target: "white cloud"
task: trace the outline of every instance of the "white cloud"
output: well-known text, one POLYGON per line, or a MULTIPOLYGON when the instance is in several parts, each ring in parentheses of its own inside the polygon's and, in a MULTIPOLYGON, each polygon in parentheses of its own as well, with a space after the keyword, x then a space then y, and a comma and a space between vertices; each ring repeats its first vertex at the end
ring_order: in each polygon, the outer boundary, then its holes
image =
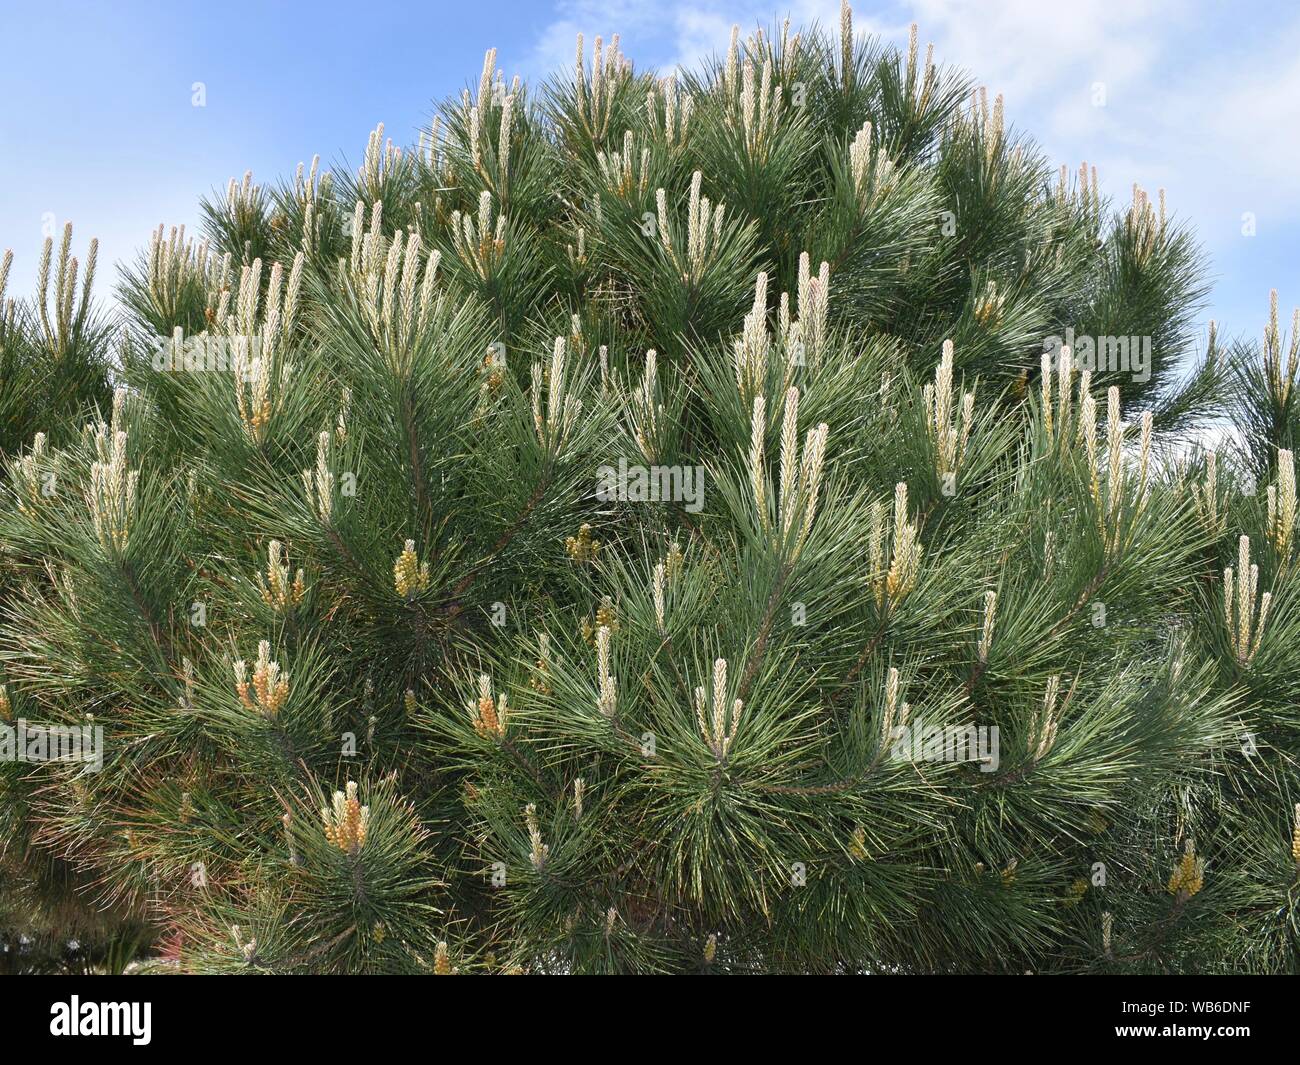
POLYGON ((1005 93, 1009 102, 1022 107, 1036 107, 1072 94, 1088 105, 1093 82, 1104 82, 1110 91, 1121 92, 1141 81, 1160 58, 1163 43, 1158 30, 1184 16, 1185 0, 1133 0, 1121 4, 1111 0, 1077 0, 1055 5, 1034 0, 1000 0, 995 4, 962 0, 916 0, 911 6, 922 32, 936 40, 936 53, 945 61, 964 66, 991 89, 1005 93))

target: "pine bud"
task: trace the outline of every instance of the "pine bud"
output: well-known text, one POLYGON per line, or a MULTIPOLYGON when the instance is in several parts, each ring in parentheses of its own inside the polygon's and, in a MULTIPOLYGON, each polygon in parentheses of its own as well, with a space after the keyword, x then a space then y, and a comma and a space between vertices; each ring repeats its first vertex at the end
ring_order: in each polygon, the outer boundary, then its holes
POLYGON ((978 648, 978 658, 980 662, 987 663, 993 637, 996 613, 997 592, 990 590, 985 593, 982 630, 978 648))
POLYGON ((880 720, 879 741, 879 751, 884 753, 894 741, 896 731, 906 726, 910 715, 910 706, 904 701, 900 702, 902 692, 900 672, 896 667, 890 667, 887 674, 884 697, 884 705, 880 720))
POLYGON ((606 625, 599 625, 596 636, 598 684, 598 693, 597 706, 602 715, 608 718, 613 718, 617 710, 617 678, 611 673, 611 643, 612 635, 610 627, 606 625))
POLYGON ((1203 885, 1204 862, 1197 858, 1193 840, 1189 837, 1185 840, 1184 853, 1171 874, 1167 887, 1168 892, 1176 897, 1179 902, 1184 902, 1198 893, 1203 885))
POLYGON ((820 264, 818 276, 812 276, 810 270, 810 257, 806 251, 800 255, 798 275, 798 317, 796 324, 799 339, 812 366, 819 366, 824 347, 829 303, 830 266, 825 260, 820 264))
POLYGON ((478 695, 476 700, 471 700, 469 711, 471 721, 477 733, 486 738, 501 739, 505 737, 509 714, 507 696, 503 691, 498 698, 493 698, 491 678, 486 674, 480 674, 478 684, 478 695))
POLYGON ((797 428, 799 397, 799 390, 793 387, 787 390, 782 423, 780 461, 779 504, 783 531, 788 533, 794 512, 795 479, 798 461, 798 441, 797 428))
POLYGON ((702 739, 719 762, 725 760, 736 738, 743 708, 742 699, 728 701, 727 678, 727 661, 719 657, 714 664, 712 679, 712 702, 710 715, 708 694, 703 686, 695 688, 695 703, 697 722, 702 739))
POLYGON ((943 342, 941 361, 936 369, 934 383, 923 390, 923 400, 927 415, 927 429, 935 447, 935 471, 941 480, 955 475, 963 460, 973 418, 974 404, 974 392, 963 395, 961 418, 957 416, 954 405, 953 382, 954 349, 950 339, 943 342))
POLYGON ((661 562, 655 565, 652 594, 657 628, 660 633, 666 632, 665 604, 665 564, 661 562))
POLYGON ((416 554, 414 540, 406 539, 403 551, 398 557, 394 565, 394 584, 398 595, 405 599, 413 598, 417 594, 428 590, 430 581, 429 566, 427 562, 420 563, 416 554))
POLYGON ((765 397, 756 394, 753 401, 751 420, 750 473, 756 509, 761 525, 766 529, 770 523, 767 511, 766 492, 765 443, 765 397))
POLYGON ((869 855, 866 844, 866 832, 864 826, 856 825, 851 836, 849 846, 849 856, 855 861, 864 861, 868 859, 869 855))
POLYGON ((646 352, 645 370, 637 408, 634 413, 635 423, 635 435, 638 445, 647 461, 653 465, 657 457, 659 441, 659 428, 663 413, 663 406, 658 400, 657 353, 653 348, 646 352))
POLYGON ((107 554, 119 555, 126 550, 135 513, 139 473, 128 469, 127 451, 128 437, 124 427, 126 388, 119 387, 115 392, 112 423, 98 422, 95 428, 94 444, 98 460, 91 464, 90 482, 86 490, 86 499, 98 540, 107 554))
POLYGON ((258 657, 252 677, 251 688, 248 680, 247 663, 242 659, 233 663, 236 693, 244 707, 259 713, 264 717, 271 718, 283 707, 289 692, 289 679, 287 673, 282 673, 278 663, 270 659, 270 648, 269 641, 259 641, 258 657))
POLYGON ((600 541, 593 538, 591 534, 591 526, 585 523, 580 526, 577 536, 566 537, 565 542, 566 553, 573 561, 581 563, 595 561, 600 551, 602 545, 600 541))
POLYGON ((770 338, 767 325, 768 308, 767 301, 768 274, 759 271, 756 278, 753 303, 743 322, 741 336, 733 340, 733 358, 736 381, 741 397, 753 396, 756 403, 760 398, 767 379, 770 348, 770 338))
POLYGON ((303 470, 302 476, 309 504, 323 523, 328 524, 332 518, 334 495, 334 476, 329 466, 329 454, 331 443, 331 434, 327 431, 322 431, 318 437, 317 462, 314 471, 309 469, 303 470))
POLYGON ((290 570, 283 544, 273 539, 268 546, 268 567, 265 574, 259 571, 255 577, 263 601, 275 611, 282 612, 301 602, 305 593, 305 577, 302 569, 298 569, 292 581, 289 577, 290 570))
POLYGON ((463 264, 483 281, 488 281, 494 276, 505 254, 507 245, 507 220, 505 214, 494 214, 492 192, 485 190, 480 193, 477 216, 457 211, 453 212, 450 225, 453 247, 463 264))
POLYGON ((898 601, 915 587, 918 578, 921 555, 917 526, 908 520, 908 490, 905 482, 900 482, 896 485, 894 503, 894 519, 891 563, 882 589, 878 590, 878 602, 883 603, 885 597, 894 602, 898 601))
POLYGON ((1074 371, 1071 348, 1063 345, 1057 357, 1058 397, 1058 420, 1060 427, 1061 440, 1067 439, 1071 417, 1072 380, 1074 371))
POLYGON ((543 842, 540 830, 535 804, 529 803, 525 809, 525 819, 530 841, 530 861, 535 871, 541 872, 549 856, 549 846, 543 842))
POLYGON ((360 852, 366 841, 370 811, 368 806, 362 806, 358 798, 358 788, 355 782, 349 781, 346 785, 346 792, 334 791, 332 806, 323 807, 321 812, 325 836, 328 842, 345 853, 354 856, 360 852))
MULTIPOLYGON (((1039 761, 1049 753, 1055 741, 1059 720, 1057 705, 1060 687, 1060 674, 1054 674, 1048 678, 1041 711, 1036 717, 1030 732, 1028 745, 1031 758, 1035 761, 1039 761)), ((1070 699, 1067 694, 1067 706, 1070 699)))
POLYGON ((1239 539, 1238 565, 1235 571, 1232 567, 1225 568, 1223 576, 1225 623, 1229 642, 1238 665, 1244 668, 1250 665, 1258 652, 1273 598, 1271 592, 1267 592, 1259 599, 1256 617, 1256 598, 1258 583, 1258 566, 1251 563, 1249 537, 1242 535, 1239 539))
POLYGON ((1297 505, 1295 471, 1293 451, 1279 448, 1277 463, 1277 484, 1268 488, 1268 535, 1278 553, 1284 558, 1289 557, 1295 522, 1297 505))

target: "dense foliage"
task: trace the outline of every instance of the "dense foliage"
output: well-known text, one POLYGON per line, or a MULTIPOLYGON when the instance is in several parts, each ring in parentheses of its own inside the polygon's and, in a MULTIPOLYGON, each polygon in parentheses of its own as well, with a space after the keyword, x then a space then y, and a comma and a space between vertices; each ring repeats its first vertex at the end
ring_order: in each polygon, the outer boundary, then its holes
POLYGON ((243 179, 204 203, 203 240, 161 228, 120 285, 121 325, 96 313, 65 236, 46 245, 39 301, 0 301, 0 663, 4 720, 103 728, 103 767, 15 758, 0 763, 0 915, 10 946, 94 936, 100 965, 140 952, 200 972, 1294 971, 1300 958, 1299 587, 1294 528, 1297 337, 1272 322, 1261 346, 1198 337, 1204 265, 1192 234, 1140 189, 1119 209, 1100 196, 1095 170, 1055 170, 962 73, 853 35, 846 7, 841 32, 756 33, 695 73, 660 80, 602 44, 538 90, 506 81, 489 52, 477 84, 441 106, 416 148, 398 150, 377 129, 355 174, 308 167, 274 189, 243 179), (1194 445, 1209 424, 1218 453, 1194 445))

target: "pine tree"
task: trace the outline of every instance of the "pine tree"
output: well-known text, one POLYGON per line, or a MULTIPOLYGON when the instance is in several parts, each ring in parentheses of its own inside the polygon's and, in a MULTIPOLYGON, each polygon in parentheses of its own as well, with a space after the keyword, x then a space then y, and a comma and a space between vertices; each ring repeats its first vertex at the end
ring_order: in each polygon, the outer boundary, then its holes
POLYGON ((2 303, 1 718, 104 729, 104 765, 0 760, 0 860, 8 920, 58 936, 77 908, 114 949, 197 972, 1284 972, 1298 967, 1300 592, 1294 539, 1297 325, 1283 333, 1275 304, 1262 346, 1197 335, 1206 265, 1192 232, 1139 188, 1120 208, 1102 198, 1095 168, 1054 169, 986 92, 911 41, 905 53, 854 34, 847 5, 838 31, 758 31, 692 74, 659 79, 601 40, 539 89, 505 79, 494 56, 407 150, 375 130, 355 174, 306 167, 275 188, 244 178, 204 202, 202 238, 160 228, 118 289, 125 322, 101 325, 63 237, 52 302, 2 303), (1196 447, 1199 429, 1231 425, 1218 449, 1196 447))

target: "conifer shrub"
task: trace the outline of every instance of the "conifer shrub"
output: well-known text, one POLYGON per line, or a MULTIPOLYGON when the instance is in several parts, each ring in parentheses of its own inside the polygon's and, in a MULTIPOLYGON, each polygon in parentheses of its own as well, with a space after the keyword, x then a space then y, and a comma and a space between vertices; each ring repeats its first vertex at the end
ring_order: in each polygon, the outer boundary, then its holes
POLYGON ((1094 168, 1056 169, 969 77, 924 53, 854 36, 847 6, 840 31, 759 31, 692 73, 660 78, 601 41, 540 87, 507 80, 489 51, 479 77, 405 150, 374 131, 358 170, 308 167, 274 187, 243 178, 204 202, 201 238, 161 227, 118 286, 119 321, 91 303, 94 245, 79 279, 69 231, 46 246, 37 301, 6 300, 0 271, 0 718, 37 727, 37 745, 0 761, 0 916, 11 944, 86 936, 100 957, 195 972, 1285 972, 1298 965, 1300 607, 1294 531, 1297 329, 1280 329, 1276 299, 1262 345, 1200 337, 1206 263, 1189 228, 1139 188, 1120 206, 1102 197, 1094 168), (40 756, 51 729, 102 741, 102 765, 40 756))

